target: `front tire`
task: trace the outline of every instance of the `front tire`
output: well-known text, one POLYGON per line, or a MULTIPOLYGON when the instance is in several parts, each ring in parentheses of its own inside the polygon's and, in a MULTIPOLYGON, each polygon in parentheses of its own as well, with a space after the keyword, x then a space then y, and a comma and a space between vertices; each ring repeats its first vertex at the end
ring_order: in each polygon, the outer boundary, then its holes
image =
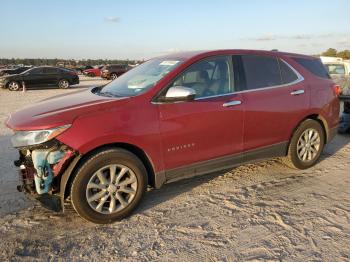
POLYGON ((325 141, 325 133, 323 128, 320 123, 312 119, 308 119, 301 123, 294 133, 290 142, 288 151, 288 155, 285 159, 285 163, 289 166, 293 168, 302 169, 306 169, 311 167, 316 164, 319 159, 324 147, 325 141))
POLYGON ((10 91, 18 91, 21 87, 20 83, 16 81, 11 81, 10 83, 9 81, 8 88, 10 91))
POLYGON ((64 79, 61 79, 58 83, 59 88, 64 89, 65 89, 69 88, 70 84, 68 80, 64 79))
POLYGON ((141 161, 132 153, 123 149, 109 149, 98 152, 87 159, 78 170, 72 184, 71 191, 71 200, 74 208, 81 217, 93 223, 104 224, 115 222, 127 216, 134 210, 141 200, 147 186, 147 172, 141 161))

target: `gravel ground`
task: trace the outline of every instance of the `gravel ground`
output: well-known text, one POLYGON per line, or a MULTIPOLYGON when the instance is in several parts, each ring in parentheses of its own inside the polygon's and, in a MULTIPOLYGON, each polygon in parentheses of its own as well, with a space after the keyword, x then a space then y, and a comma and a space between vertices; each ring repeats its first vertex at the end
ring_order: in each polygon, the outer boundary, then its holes
MULTIPOLYGON (((65 214, 53 213, 24 198, 22 194, 16 192, 17 176, 12 162, 16 157, 16 151, 11 148, 9 141, 10 131, 0 124, 0 237, 0 260, 26 261, 59 260, 88 261, 92 260, 137 261, 157 260, 178 261, 256 261, 264 260, 275 261, 350 261, 350 136, 338 136, 327 146, 319 164, 308 170, 295 170, 287 168, 277 159, 244 165, 227 172, 221 172, 181 181, 167 185, 160 189, 147 192, 145 199, 131 217, 111 225, 97 226, 81 220, 72 210, 65 214)), ((0 89, 0 122, 3 123, 9 113, 44 98, 72 90, 39 90, 15 93, 0 89)), ((81 87, 96 85, 103 81, 82 81, 81 87)))

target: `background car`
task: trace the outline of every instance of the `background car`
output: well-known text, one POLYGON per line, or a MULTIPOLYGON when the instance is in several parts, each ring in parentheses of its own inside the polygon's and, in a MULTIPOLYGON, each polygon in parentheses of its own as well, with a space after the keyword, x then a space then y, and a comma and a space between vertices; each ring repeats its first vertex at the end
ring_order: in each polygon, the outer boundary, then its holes
POLYGON ((337 57, 327 57, 321 56, 321 60, 325 66, 329 74, 336 83, 340 86, 341 90, 342 96, 350 96, 350 61, 337 57))
POLYGON ((7 88, 11 91, 18 91, 23 87, 21 83, 25 83, 25 87, 55 86, 57 86, 64 89, 69 87, 72 85, 79 84, 79 78, 76 72, 68 69, 53 67, 43 66, 45 67, 35 67, 28 70, 20 74, 15 75, 11 75, 0 78, 0 87, 7 88))
POLYGON ((98 66, 100 67, 96 67, 91 69, 87 69, 83 71, 83 74, 91 77, 101 76, 101 69, 105 66, 98 66))
POLYGON ((108 65, 102 68, 101 73, 101 77, 105 79, 112 80, 116 79, 116 78, 125 73, 129 69, 127 65, 113 64, 115 65, 108 65))
POLYGON ((87 66, 78 66, 73 69, 79 74, 82 74, 84 70, 93 69, 94 67, 90 65, 85 65, 87 66))

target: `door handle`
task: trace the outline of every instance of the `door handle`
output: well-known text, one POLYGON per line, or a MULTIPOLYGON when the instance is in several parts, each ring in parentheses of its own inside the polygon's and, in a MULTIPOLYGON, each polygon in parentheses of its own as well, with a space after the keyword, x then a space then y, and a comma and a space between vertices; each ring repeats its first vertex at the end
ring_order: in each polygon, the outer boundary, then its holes
POLYGON ((238 100, 233 100, 235 101, 230 101, 223 104, 223 107, 229 107, 238 105, 242 104, 242 102, 238 100))
POLYGON ((299 90, 295 90, 290 93, 292 95, 298 95, 306 93, 305 92, 305 90, 301 89, 299 90))

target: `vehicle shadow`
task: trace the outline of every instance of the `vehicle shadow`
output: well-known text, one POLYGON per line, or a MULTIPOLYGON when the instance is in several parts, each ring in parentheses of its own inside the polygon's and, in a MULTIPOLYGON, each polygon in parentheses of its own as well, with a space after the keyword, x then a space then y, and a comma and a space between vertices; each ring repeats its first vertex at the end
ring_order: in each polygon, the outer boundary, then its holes
MULTIPOLYGON (((209 182, 219 176, 223 175, 227 172, 233 173, 236 168, 229 169, 194 177, 167 184, 165 184, 162 188, 157 190, 155 189, 148 192, 147 193, 143 202, 136 212, 141 213, 163 202, 171 199, 181 194, 192 190, 196 187, 209 182)), ((340 150, 346 146, 350 143, 350 135, 341 135, 339 134, 328 144, 326 146, 318 164, 331 157, 340 150)), ((265 160, 257 161, 257 163, 263 163, 272 159, 267 159, 265 160)), ((290 169, 286 165, 286 170, 290 169)))
POLYGON ((333 140, 325 146, 324 151, 322 155, 322 159, 324 159, 336 153, 344 147, 350 143, 350 134, 337 134, 333 140))

